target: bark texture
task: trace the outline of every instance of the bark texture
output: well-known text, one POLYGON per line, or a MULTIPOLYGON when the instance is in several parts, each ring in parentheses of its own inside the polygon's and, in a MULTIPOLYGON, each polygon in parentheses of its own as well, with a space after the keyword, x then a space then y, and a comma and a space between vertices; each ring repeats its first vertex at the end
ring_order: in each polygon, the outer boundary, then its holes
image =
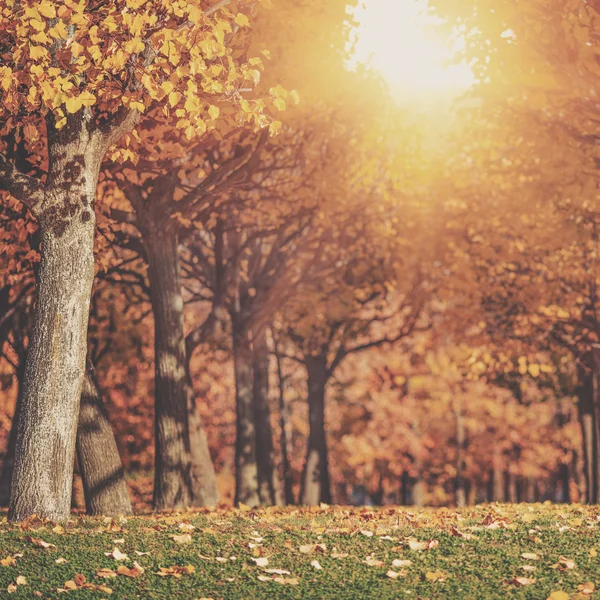
POLYGON ((308 376, 309 435, 306 462, 304 468, 302 486, 302 505, 317 505, 322 502, 331 504, 330 479, 328 465, 328 457, 325 422, 325 394, 327 379, 327 360, 325 355, 320 355, 307 356, 305 360, 308 376))
POLYGON ((281 496, 274 456, 273 434, 271 424, 271 415, 269 399, 269 357, 265 329, 253 332, 253 389, 256 435, 256 447, 257 471, 260 502, 264 505, 282 505, 281 496))
POLYGON ((183 302, 180 279, 177 236, 167 230, 164 235, 157 234, 144 240, 148 259, 151 298, 155 327, 155 424, 156 446, 154 491, 154 508, 158 510, 180 508, 194 504, 192 455, 190 438, 189 403, 185 366, 185 343, 183 313, 183 302))
POLYGON ((248 330, 240 326, 233 318, 233 345, 236 394, 236 451, 235 456, 236 480, 235 503, 241 503, 254 507, 260 505, 260 499, 258 487, 258 473, 256 443, 256 432, 254 420, 253 381, 253 357, 250 337, 248 330))
POLYGON ((115 439, 92 366, 88 361, 82 392, 76 444, 77 457, 84 490, 86 508, 88 515, 101 515, 108 516, 129 515, 133 513, 128 489, 124 476, 124 471, 115 439))
POLYGON ((71 155, 71 165, 63 164, 60 177, 52 172, 52 156, 45 197, 52 196, 51 205, 40 219, 41 237, 41 258, 37 284, 38 293, 33 328, 24 375, 21 413, 18 425, 9 519, 19 521, 33 514, 57 521, 67 520, 70 510, 71 488, 80 397, 85 365, 90 297, 94 274, 94 215, 91 207, 94 198, 99 164, 90 164, 80 155, 71 155), (70 174, 66 181, 64 173, 70 174))
POLYGON ((285 382, 282 370, 281 359, 276 346, 275 353, 279 387, 279 403, 280 425, 280 440, 284 494, 285 505, 292 505, 295 503, 293 491, 293 486, 291 468, 289 457, 290 456, 289 421, 289 413, 285 396, 285 382))

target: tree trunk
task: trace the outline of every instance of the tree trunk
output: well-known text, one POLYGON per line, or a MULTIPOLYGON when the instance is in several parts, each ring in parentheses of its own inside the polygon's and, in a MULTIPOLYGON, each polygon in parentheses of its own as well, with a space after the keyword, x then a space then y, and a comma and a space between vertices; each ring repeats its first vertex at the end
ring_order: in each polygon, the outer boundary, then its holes
POLYGON ((220 499, 215 472, 207 437, 191 386, 188 387, 189 404, 189 420, 190 440, 192 459, 192 475, 194 502, 194 506, 211 507, 216 506, 220 499))
POLYGON ((92 515, 103 515, 107 516, 128 515, 133 513, 128 489, 124 476, 124 471, 111 425, 100 392, 92 364, 88 361, 82 392, 76 446, 78 462, 83 485, 87 514, 92 515))
POLYGON ((326 355, 306 356, 305 363, 308 375, 308 383, 309 435, 306 461, 304 466, 302 492, 302 504, 307 505, 317 505, 321 502, 331 503, 330 480, 329 476, 327 446, 325 423, 325 392, 327 379, 326 370, 326 355))
POLYGON ((276 346, 275 353, 277 367, 279 390, 280 435, 280 442, 282 462, 282 466, 285 501, 285 505, 293 505, 295 502, 293 492, 291 467, 289 459, 290 453, 290 441, 288 436, 289 426, 289 413, 287 404, 285 398, 285 381, 283 375, 280 355, 276 346))
POLYGON ((457 452, 456 457, 456 479, 455 484, 456 504, 458 507, 462 507, 466 506, 466 494, 464 476, 465 465, 464 454, 464 448, 466 439, 464 421, 461 409, 455 409, 456 441, 457 452))
POLYGON ((408 471, 404 469, 401 477, 400 496, 400 504, 404 506, 409 506, 410 477, 408 471))
POLYGON ((274 461, 274 452, 269 399, 269 359, 265 329, 253 333, 253 390, 256 436, 256 453, 259 496, 262 505, 281 505, 280 487, 274 461))
POLYGON ((87 329, 91 290, 94 277, 94 215, 91 208, 95 196, 97 169, 88 168, 83 157, 71 156, 68 164, 61 163, 61 177, 57 177, 55 162, 66 159, 51 156, 45 198, 49 206, 40 218, 41 240, 41 258, 37 284, 37 303, 23 381, 22 408, 18 426, 9 519, 22 520, 33 514, 57 521, 64 521, 69 517, 76 434, 87 347, 87 329))
POLYGON ((581 428, 585 483, 586 491, 586 502, 593 505, 599 501, 598 456, 597 426, 595 405, 596 385, 596 377, 594 373, 594 358, 590 355, 585 358, 590 371, 579 368, 578 395, 578 416, 581 428))
MULTIPOLYGON (((9 505, 11 484, 14 464, 16 441, 21 401, 22 377, 22 372, 17 375, 18 381, 18 392, 6 450, 0 475, 0 506, 5 507, 9 505)), ((20 367, 18 371, 23 371, 20 367)))
MULTIPOLYGON (((193 442, 201 448, 192 450, 191 426, 190 421, 191 399, 186 376, 186 364, 184 322, 177 234, 166 226, 162 231, 144 237, 149 269, 150 291, 155 327, 155 452, 154 509, 161 510, 200 505, 206 488, 212 489, 216 487, 212 465, 200 464, 194 469, 194 457, 201 461, 210 460, 205 436, 197 435, 193 442), (196 479, 199 472, 209 477, 208 481, 196 479)), ((198 414, 192 417, 196 435, 201 427, 198 414)))
POLYGON ((236 315, 232 315, 234 368, 236 392, 236 452, 235 456, 236 478, 235 505, 241 503, 253 507, 259 506, 260 502, 258 487, 258 475, 256 441, 256 431, 254 421, 253 390, 253 359, 251 343, 248 330, 241 325, 236 315))
POLYGON ((496 452, 493 458, 492 481, 492 495, 491 502, 504 502, 504 486, 501 456, 500 454, 496 452))
POLYGON ((422 474, 419 472, 413 483, 412 490, 412 505, 416 507, 423 507, 425 503, 425 484, 422 478, 422 474))

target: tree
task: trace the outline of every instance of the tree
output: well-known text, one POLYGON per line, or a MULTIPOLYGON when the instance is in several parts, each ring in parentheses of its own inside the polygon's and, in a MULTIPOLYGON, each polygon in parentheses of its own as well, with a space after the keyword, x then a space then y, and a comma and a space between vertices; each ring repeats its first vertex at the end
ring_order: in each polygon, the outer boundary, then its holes
POLYGON ((64 521, 68 514, 78 408, 85 366, 87 319, 94 271, 93 250, 95 219, 93 209, 99 170, 107 150, 138 124, 145 110, 159 103, 191 136, 204 132, 205 118, 211 119, 205 100, 214 94, 232 93, 235 98, 244 77, 230 45, 232 30, 249 25, 244 13, 231 13, 222 2, 204 9, 200 2, 188 2, 184 9, 177 3, 128 1, 88 6, 71 1, 62 3, 45 0, 33 6, 9 2, 3 9, 0 24, 3 32, 1 77, 2 103, 0 136, 16 129, 33 159, 46 178, 21 172, 10 159, 10 146, 0 156, 0 187, 27 206, 40 227, 41 253, 36 311, 23 385, 23 407, 18 432, 10 518, 18 521, 32 514, 64 521), (204 66, 218 63, 220 67, 205 71, 204 66))

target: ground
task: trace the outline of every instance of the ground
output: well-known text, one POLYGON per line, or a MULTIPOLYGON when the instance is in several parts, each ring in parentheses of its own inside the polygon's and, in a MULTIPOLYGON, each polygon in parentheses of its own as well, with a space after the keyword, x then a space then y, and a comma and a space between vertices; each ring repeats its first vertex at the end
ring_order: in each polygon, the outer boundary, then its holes
POLYGON ((222 510, 140 516, 126 519, 76 518, 61 526, 34 519, 20 525, 8 524, 4 516, 0 525, 0 597, 23 598, 111 598, 254 599, 432 599, 436 598, 467 599, 518 598, 563 600, 595 597, 594 584, 600 589, 600 507, 545 505, 492 505, 460 510, 425 510, 328 507, 251 510, 222 510))

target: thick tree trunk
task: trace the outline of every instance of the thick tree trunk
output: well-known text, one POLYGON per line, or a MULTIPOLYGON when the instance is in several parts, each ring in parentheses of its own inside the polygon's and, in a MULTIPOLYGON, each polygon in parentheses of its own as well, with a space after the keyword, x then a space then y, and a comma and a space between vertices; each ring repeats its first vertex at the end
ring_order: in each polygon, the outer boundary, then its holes
POLYGON ((87 513, 91 515, 103 515, 108 516, 129 515, 133 512, 122 464, 114 436, 95 376, 92 365, 88 363, 82 391, 76 447, 80 473, 82 479, 87 513))
POLYGON ((289 457, 290 455, 290 442, 288 434, 289 430, 289 419, 288 408, 285 396, 285 382, 282 370, 281 359, 276 346, 275 353, 277 367, 279 390, 280 435, 280 441, 285 502, 286 505, 293 505, 295 502, 293 492, 293 486, 291 468, 289 457))
POLYGON ((179 508, 202 504, 202 498, 211 497, 216 486, 212 466, 205 463, 211 459, 198 415, 192 406, 186 375, 186 358, 183 309, 177 234, 166 226, 162 231, 143 236, 148 259, 150 290, 155 326, 155 430, 156 440, 154 494, 153 504, 156 510, 179 508), (192 424, 196 435, 193 442, 191 436, 192 424), (201 461, 195 470, 194 459, 201 461), (190 424, 190 413, 193 409, 194 413, 190 424), (208 481, 198 478, 201 473, 208 481))
POLYGON ((259 495, 262 505, 281 505, 280 487, 275 466, 273 439, 269 398, 269 358, 265 332, 264 328, 253 333, 253 390, 256 436, 256 453, 259 495))
POLYGON ((254 420, 253 387, 253 359, 251 343, 248 330, 241 325, 233 314, 232 316, 234 368, 236 392, 236 451, 235 455, 236 481, 235 504, 242 503, 249 506, 255 507, 260 504, 258 485, 258 475, 256 441, 256 432, 254 420))
POLYGON ((302 505, 317 505, 321 502, 331 503, 331 498, 325 420, 325 394, 327 379, 326 355, 306 356, 305 363, 308 375, 308 384, 309 434, 307 454, 303 475, 302 490, 302 505))
POLYGON ((58 521, 66 520, 69 516, 77 424, 85 364, 90 297, 94 274, 94 215, 91 208, 95 194, 97 169, 87 169, 83 157, 71 157, 71 164, 62 166, 64 178, 58 183, 51 164, 46 193, 50 206, 40 218, 41 238, 41 261, 38 275, 37 300, 35 315, 24 375, 21 413, 18 427, 9 516, 11 520, 21 520, 33 514, 58 521))

